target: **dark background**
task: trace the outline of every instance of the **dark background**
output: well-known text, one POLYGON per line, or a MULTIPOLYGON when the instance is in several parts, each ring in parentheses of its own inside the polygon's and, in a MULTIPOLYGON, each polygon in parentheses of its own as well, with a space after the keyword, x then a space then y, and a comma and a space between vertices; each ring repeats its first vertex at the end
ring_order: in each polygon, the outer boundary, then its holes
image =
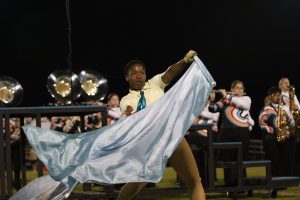
MULTIPOLYGON (((263 105, 263 100, 269 87, 278 84, 278 80, 286 75, 296 87, 296 93, 300 86, 298 78, 300 39, 300 0, 267 1, 263 0, 240 1, 212 1, 188 0, 175 2, 171 1, 132 1, 70 0, 71 10, 73 56, 73 72, 78 73, 83 69, 95 69, 107 78, 110 92, 115 92, 122 96, 128 92, 128 86, 123 77, 123 66, 131 59, 138 58, 144 61, 148 67, 148 78, 157 73, 163 72, 167 67, 182 58, 189 49, 196 50, 216 81, 218 88, 225 88, 229 90, 231 82, 236 79, 244 81, 247 93, 252 99, 252 115, 257 124, 258 114, 263 105)), ((22 106, 30 106, 43 105, 53 101, 46 88, 46 81, 49 74, 58 69, 67 69, 67 57, 68 51, 66 9, 64 0, 7 0, 2 2, 1 9, 1 24, 2 52, 0 76, 8 75, 13 77, 21 83, 24 89, 24 98, 22 106)))

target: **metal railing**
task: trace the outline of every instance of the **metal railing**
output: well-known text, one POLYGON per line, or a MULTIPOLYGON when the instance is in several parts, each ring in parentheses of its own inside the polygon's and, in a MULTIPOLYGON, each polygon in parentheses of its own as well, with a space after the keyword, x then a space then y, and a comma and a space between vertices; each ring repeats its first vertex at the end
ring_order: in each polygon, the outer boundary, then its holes
MULTIPOLYGON (((6 199, 12 195, 13 187, 13 181, 12 158, 12 152, 10 140, 10 118, 18 118, 20 122, 20 126, 24 126, 24 119, 28 117, 36 118, 36 126, 41 128, 41 118, 46 117, 50 118, 56 116, 54 117, 65 116, 80 116, 80 124, 81 130, 85 130, 84 117, 89 114, 101 112, 102 114, 102 126, 107 125, 107 105, 83 105, 61 106, 26 107, 0 108, 0 173, 0 189, 1 187, 0 199, 6 199)), ((17 147, 20 154, 20 160, 19 160, 21 168, 21 186, 26 185, 27 181, 25 161, 25 152, 26 138, 21 128, 21 135, 20 140, 17 147)), ((37 178, 43 175, 42 163, 38 161, 37 174, 37 178)))

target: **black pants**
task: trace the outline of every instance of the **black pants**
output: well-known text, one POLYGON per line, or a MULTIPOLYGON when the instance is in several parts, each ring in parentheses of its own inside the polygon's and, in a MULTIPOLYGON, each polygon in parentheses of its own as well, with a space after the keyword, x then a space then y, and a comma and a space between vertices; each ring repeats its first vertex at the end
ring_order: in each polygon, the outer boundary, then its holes
POLYGON ((280 175, 279 168, 279 151, 278 144, 276 138, 276 136, 272 134, 264 133, 263 138, 263 142, 265 154, 265 159, 267 160, 271 160, 272 177, 273 176, 278 176, 280 175))
POLYGON ((275 135, 267 134, 269 133, 264 133, 264 140, 263 138, 264 146, 264 150, 266 154, 266 158, 267 160, 271 160, 272 176, 293 176, 295 173, 295 160, 296 142, 294 137, 292 137, 288 139, 282 143, 278 143, 275 135))
POLYGON ((298 141, 296 142, 295 153, 295 163, 294 172, 294 176, 299 176, 300 178, 300 142, 298 141))
POLYGON ((264 150, 266 154, 266 158, 267 160, 271 160, 272 176, 291 176, 295 175, 295 160, 296 142, 294 137, 292 137, 288 139, 282 143, 278 143, 275 135, 266 133, 264 133, 264 150))
POLYGON ((294 137, 289 137, 283 144, 279 144, 279 164, 280 170, 279 172, 280 176, 293 176, 295 173, 295 157, 296 145, 296 141, 294 137))
MULTIPOLYGON (((241 128, 237 127, 235 128, 221 128, 219 137, 219 141, 222 142, 242 142, 242 150, 243 160, 247 160, 248 158, 248 154, 250 137, 250 133, 248 128, 241 128)), ((238 170, 235 168, 224 168, 224 177, 225 185, 228 186, 236 186, 238 181, 238 170)), ((236 161, 237 159, 237 150, 233 149, 225 149, 220 151, 220 160, 225 161, 223 162, 230 161, 236 161)), ((246 176, 246 172, 244 169, 244 176, 246 176)))

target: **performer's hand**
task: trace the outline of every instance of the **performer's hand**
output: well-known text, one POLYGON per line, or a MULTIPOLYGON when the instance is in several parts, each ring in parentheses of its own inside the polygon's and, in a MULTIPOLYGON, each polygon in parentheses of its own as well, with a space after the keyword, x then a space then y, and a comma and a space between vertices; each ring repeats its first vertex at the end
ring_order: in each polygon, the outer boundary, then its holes
POLYGON ((125 111, 123 113, 124 115, 129 116, 132 114, 133 108, 131 106, 127 106, 125 111))
POLYGON ((227 104, 234 105, 232 104, 231 104, 230 100, 229 100, 225 98, 224 101, 225 104, 227 104))
POLYGON ((197 54, 194 50, 190 50, 184 57, 184 61, 189 64, 193 62, 194 60, 194 56, 198 55, 197 54))

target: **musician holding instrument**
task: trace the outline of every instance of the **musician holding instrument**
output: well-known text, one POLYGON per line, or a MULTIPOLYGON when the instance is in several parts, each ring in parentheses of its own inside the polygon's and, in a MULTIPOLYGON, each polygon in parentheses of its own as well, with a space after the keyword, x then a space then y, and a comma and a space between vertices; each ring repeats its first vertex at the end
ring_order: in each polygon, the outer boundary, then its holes
POLYGON ((294 109, 299 111, 300 110, 300 106, 299 101, 297 97, 293 92, 294 87, 290 85, 290 82, 288 78, 284 77, 280 79, 279 84, 279 89, 281 90, 281 94, 283 97, 284 101, 288 106, 290 103, 291 102, 295 103, 292 105, 294 109), (293 95, 293 99, 290 100, 290 96, 291 98, 293 95))
MULTIPOLYGON (((249 126, 254 125, 254 123, 250 116, 251 98, 244 93, 244 86, 243 82, 239 80, 235 80, 231 85, 231 91, 228 92, 224 89, 220 89, 216 91, 222 95, 222 98, 214 104, 210 104, 210 112, 220 112, 221 118, 221 123, 219 137, 219 142, 242 142, 243 146, 243 160, 247 159, 248 149, 250 137, 250 133, 249 126), (248 123, 251 121, 251 124, 248 123)), ((233 168, 224 168, 224 178, 226 186, 237 186, 238 177, 237 170, 233 168)), ((222 151, 220 156, 223 161, 236 161, 237 157, 237 152, 230 149, 222 151)), ((215 98, 211 98, 210 101, 213 102, 215 98)), ((228 195, 232 195, 229 192, 228 195)))
POLYGON ((287 149, 286 156, 287 161, 290 162, 292 167, 293 167, 292 171, 292 175, 299 176, 300 176, 300 158, 299 160, 300 152, 300 105, 297 97, 295 92, 295 88, 292 84, 291 86, 288 77, 284 77, 279 80, 279 89, 280 87, 282 97, 286 105, 290 108, 293 118, 295 121, 295 127, 290 130, 292 137, 291 137, 286 141, 287 145, 287 149))
MULTIPOLYGON (((287 153, 288 147, 286 142, 289 137, 289 127, 294 127, 294 121, 291 113, 288 106, 284 104, 280 89, 277 87, 272 87, 268 89, 267 96, 269 104, 264 106, 259 116, 259 124, 263 134, 263 142, 266 160, 271 160, 272 166, 272 176, 290 176, 291 166, 290 160, 285 159, 290 156, 287 153)), ((272 190, 271 197, 277 197, 277 190, 272 190)))

